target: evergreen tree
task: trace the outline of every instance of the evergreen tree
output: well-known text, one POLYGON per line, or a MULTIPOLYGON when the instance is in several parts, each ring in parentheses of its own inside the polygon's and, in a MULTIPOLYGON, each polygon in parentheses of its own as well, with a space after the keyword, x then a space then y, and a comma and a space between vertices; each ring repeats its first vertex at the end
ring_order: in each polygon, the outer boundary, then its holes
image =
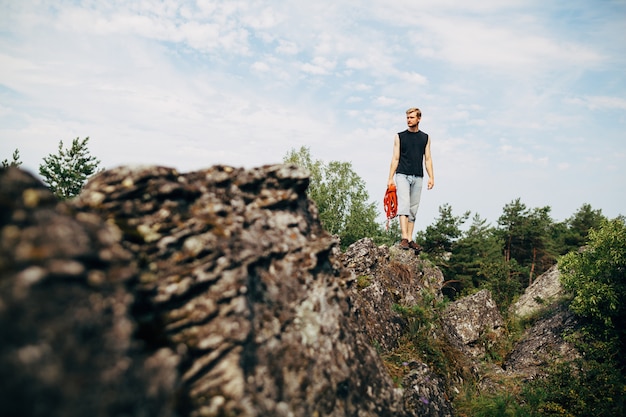
POLYGON ((454 216, 452 213, 452 208, 449 204, 445 204, 439 207, 439 216, 435 221, 435 223, 426 227, 425 231, 421 231, 417 233, 416 240, 422 247, 424 251, 438 258, 449 258, 453 249, 453 245, 462 235, 461 227, 469 217, 470 213, 469 211, 460 216, 454 216))
POLYGON ((607 218, 603 215, 601 210, 595 210, 588 204, 583 204, 573 215, 562 223, 555 226, 557 230, 554 237, 557 252, 561 255, 567 254, 571 251, 575 251, 585 244, 589 232, 592 228, 597 229, 607 218))
POLYGON ((537 208, 530 210, 518 198, 504 207, 502 216, 498 220, 499 232, 504 244, 504 257, 506 262, 516 261, 518 268, 513 268, 510 272, 515 272, 523 289, 532 282, 534 278, 544 272, 555 263, 555 256, 552 238, 554 222, 549 215, 550 207, 537 208))
POLYGON ((446 280, 452 281, 450 287, 454 288, 454 297, 467 294, 476 289, 484 287, 486 282, 492 278, 489 274, 496 269, 493 265, 502 263, 504 259, 502 253, 502 242, 495 229, 477 214, 472 217, 472 223, 468 229, 453 247, 449 270, 447 271, 446 280))
POLYGON ((12 161, 10 162, 6 159, 2 161, 2 167, 5 168, 11 166, 20 167, 18 166, 22 165, 22 161, 20 161, 19 150, 17 149, 16 148, 12 156, 12 161))
POLYGON ((89 177, 96 173, 100 161, 89 154, 87 147, 89 138, 81 139, 77 138, 73 140, 72 145, 69 149, 64 149, 62 140, 59 143, 58 154, 55 155, 51 154, 47 157, 42 158, 44 162, 39 166, 39 172, 50 189, 59 199, 68 199, 78 195, 80 191, 89 177))

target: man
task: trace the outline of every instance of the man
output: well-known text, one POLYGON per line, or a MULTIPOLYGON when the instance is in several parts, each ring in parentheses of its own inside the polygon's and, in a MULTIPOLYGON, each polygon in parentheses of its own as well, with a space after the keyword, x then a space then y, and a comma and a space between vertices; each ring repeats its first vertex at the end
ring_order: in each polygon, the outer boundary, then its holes
POLYGON ((394 174, 398 203, 398 213, 402 237, 400 244, 401 249, 413 249, 418 252, 420 248, 413 240, 413 232, 415 219, 420 201, 425 165, 428 178, 427 189, 432 189, 434 185, 434 175, 429 136, 424 132, 419 130, 419 123, 421 119, 421 111, 417 108, 411 108, 406 111, 408 129, 395 135, 393 152, 388 179, 388 186, 394 185, 394 174))

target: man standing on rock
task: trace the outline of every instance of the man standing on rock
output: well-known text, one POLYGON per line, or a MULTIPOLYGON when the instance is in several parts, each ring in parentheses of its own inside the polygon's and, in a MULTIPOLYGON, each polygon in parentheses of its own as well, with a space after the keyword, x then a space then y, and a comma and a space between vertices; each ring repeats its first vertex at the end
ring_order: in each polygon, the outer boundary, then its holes
POLYGON ((434 185, 434 175, 429 136, 418 128, 421 117, 421 111, 417 108, 411 108, 406 111, 408 129, 395 135, 393 151, 388 180, 388 186, 394 185, 394 175, 398 202, 398 213, 402 237, 400 244, 401 249, 413 249, 419 252, 420 248, 413 240, 413 233, 415 218, 418 210, 421 194, 424 171, 424 161, 428 177, 427 189, 432 189, 434 185))

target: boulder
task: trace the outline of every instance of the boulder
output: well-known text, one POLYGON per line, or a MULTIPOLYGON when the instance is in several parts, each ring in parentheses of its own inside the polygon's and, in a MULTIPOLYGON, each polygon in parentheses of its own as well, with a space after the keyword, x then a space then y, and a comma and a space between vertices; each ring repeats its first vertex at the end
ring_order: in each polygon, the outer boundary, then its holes
MULTIPOLYGON (((236 416, 417 416, 446 417, 454 414, 450 401, 469 374, 450 369, 450 375, 439 375, 426 364, 412 359, 399 388, 394 384, 379 355, 396 349, 408 325, 393 306, 411 307, 429 300, 442 300, 442 271, 408 250, 377 245, 365 238, 341 253, 337 239, 322 230, 315 205, 307 197, 308 173, 290 164, 248 169, 219 166, 185 174, 164 166, 121 167, 103 172, 91 179, 77 198, 60 203, 36 177, 16 168, 0 169, 0 415, 41 416, 161 416, 165 417, 236 416)), ((457 357, 458 367, 477 369, 473 364, 485 351, 485 345, 501 335, 503 322, 488 290, 451 303, 442 316, 443 331, 434 322, 429 333, 438 346, 447 342, 453 355, 463 351, 469 359, 457 357)), ((576 354, 561 336, 575 325, 574 317, 563 309, 529 329, 504 364, 507 373, 532 377, 555 357, 571 358, 576 354)), ((537 292, 529 300, 551 300, 553 292, 537 292)))
POLYGON ((565 294, 560 281, 560 272, 556 264, 536 279, 525 291, 520 297, 511 307, 511 312, 519 317, 526 317, 538 312, 543 308, 549 307, 552 303, 565 294))
POLYGON ((388 352, 397 347, 399 338, 406 323, 394 309, 394 304, 409 308, 421 302, 425 293, 441 299, 441 287, 444 281, 442 272, 429 262, 422 260, 411 251, 405 251, 396 247, 376 246, 370 237, 353 243, 341 257, 344 267, 352 273, 355 285, 351 286, 353 308, 357 320, 361 325, 362 330, 372 345, 383 352, 388 352))
POLYGON ((494 341, 502 335, 504 322, 500 313, 488 290, 482 290, 472 295, 459 299, 449 305, 443 315, 443 328, 450 343, 464 351, 472 357, 479 357, 485 354, 487 344, 494 341))
POLYGON ((530 328, 526 329, 507 357, 503 367, 507 374, 516 376, 522 379, 531 379, 545 375, 553 364, 563 362, 572 362, 581 355, 573 344, 565 337, 579 329, 580 325, 576 317, 564 304, 559 302, 566 294, 560 282, 560 273, 557 265, 554 265, 525 290, 516 303, 511 306, 510 311, 519 318, 528 319, 532 317, 534 321, 530 328))
POLYGON ((0 266, 0 326, 3 342, 0 347, 1 415, 256 416, 415 416, 418 410, 406 409, 401 390, 395 387, 374 348, 363 334, 347 293, 353 277, 335 257, 338 242, 322 230, 313 203, 306 197, 307 173, 293 166, 281 165, 247 170, 221 166, 185 174, 166 167, 118 168, 100 173, 87 184, 78 199, 58 204, 41 183, 20 170, 0 170, 1 239, 0 266))
POLYGON ((579 324, 574 314, 564 306, 557 306, 547 315, 541 318, 531 327, 525 331, 521 338, 507 357, 502 368, 509 374, 515 375, 525 380, 546 375, 551 365, 564 362, 571 362, 580 357, 580 354, 573 344, 567 341, 565 336, 580 328, 579 324))
POLYGON ((131 313, 134 297, 126 288, 138 279, 139 272, 131 254, 119 244, 121 235, 118 228, 89 213, 75 213, 69 205, 60 202, 34 177, 16 168, 0 170, 0 416, 45 416, 52 417, 129 415, 136 416, 172 416, 169 405, 174 399, 178 382, 178 359, 166 345, 146 352, 133 336, 137 328, 131 313))

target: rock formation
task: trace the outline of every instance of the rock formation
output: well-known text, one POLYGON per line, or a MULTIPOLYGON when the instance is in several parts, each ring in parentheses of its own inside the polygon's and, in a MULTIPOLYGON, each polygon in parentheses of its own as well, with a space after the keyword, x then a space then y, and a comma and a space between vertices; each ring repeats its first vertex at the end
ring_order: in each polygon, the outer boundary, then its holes
MULTIPOLYGON (((0 169, 0 416, 151 416, 163 417, 238 416, 453 416, 450 398, 462 377, 438 374, 419 360, 406 364, 408 371, 398 387, 392 380, 378 353, 395 350, 408 323, 393 306, 412 306, 428 300, 441 300, 442 272, 408 251, 378 246, 365 238, 341 253, 337 240, 322 230, 314 204, 306 197, 307 174, 294 166, 278 165, 248 170, 221 166, 184 174, 165 167, 116 168, 96 175, 75 200, 60 202, 33 176, 16 168, 0 169)), ((486 291, 451 304, 444 315, 445 332, 431 333, 475 362, 484 351, 481 337, 500 333, 503 321, 486 291)), ((549 352, 563 352, 557 329, 548 343, 520 343, 505 365, 507 372, 523 372, 549 359, 526 351, 556 347, 549 352)), ((569 327, 573 320, 562 314, 563 327, 553 321, 528 341, 549 333, 548 329, 569 327)))
POLYGON ((2 241, 1 246, 0 326, 3 334, 0 356, 3 414, 62 416, 84 415, 243 416, 340 416, 417 415, 417 410, 406 410, 401 391, 394 386, 375 350, 359 328, 346 289, 355 280, 334 256, 338 243, 321 229, 314 207, 306 197, 307 176, 294 166, 273 166, 250 170, 217 167, 184 175, 164 167, 120 168, 101 173, 88 183, 78 199, 58 204, 35 178, 17 169, 1 170, 2 241))
POLYGON ((579 353, 572 343, 567 340, 566 335, 571 334, 580 327, 578 322, 573 313, 558 302, 567 295, 560 282, 560 273, 556 265, 536 279, 511 307, 511 313, 520 318, 528 318, 534 315, 538 316, 535 323, 525 331, 521 339, 509 354, 503 366, 509 374, 515 374, 524 379, 531 379, 544 375, 552 364, 560 362, 570 362, 579 357, 579 353))
POLYGON ((449 306, 444 313, 443 324, 448 339, 453 345, 458 346, 472 357, 478 358, 485 355, 485 345, 488 340, 494 340, 502 336, 504 321, 488 290, 482 290, 474 294, 456 301, 449 306))
POLYGON ((541 309, 549 306, 560 297, 564 296, 564 291, 559 279, 560 274, 556 264, 547 271, 536 279, 525 291, 515 303, 511 307, 511 312, 519 317, 525 317, 537 312, 541 309))

